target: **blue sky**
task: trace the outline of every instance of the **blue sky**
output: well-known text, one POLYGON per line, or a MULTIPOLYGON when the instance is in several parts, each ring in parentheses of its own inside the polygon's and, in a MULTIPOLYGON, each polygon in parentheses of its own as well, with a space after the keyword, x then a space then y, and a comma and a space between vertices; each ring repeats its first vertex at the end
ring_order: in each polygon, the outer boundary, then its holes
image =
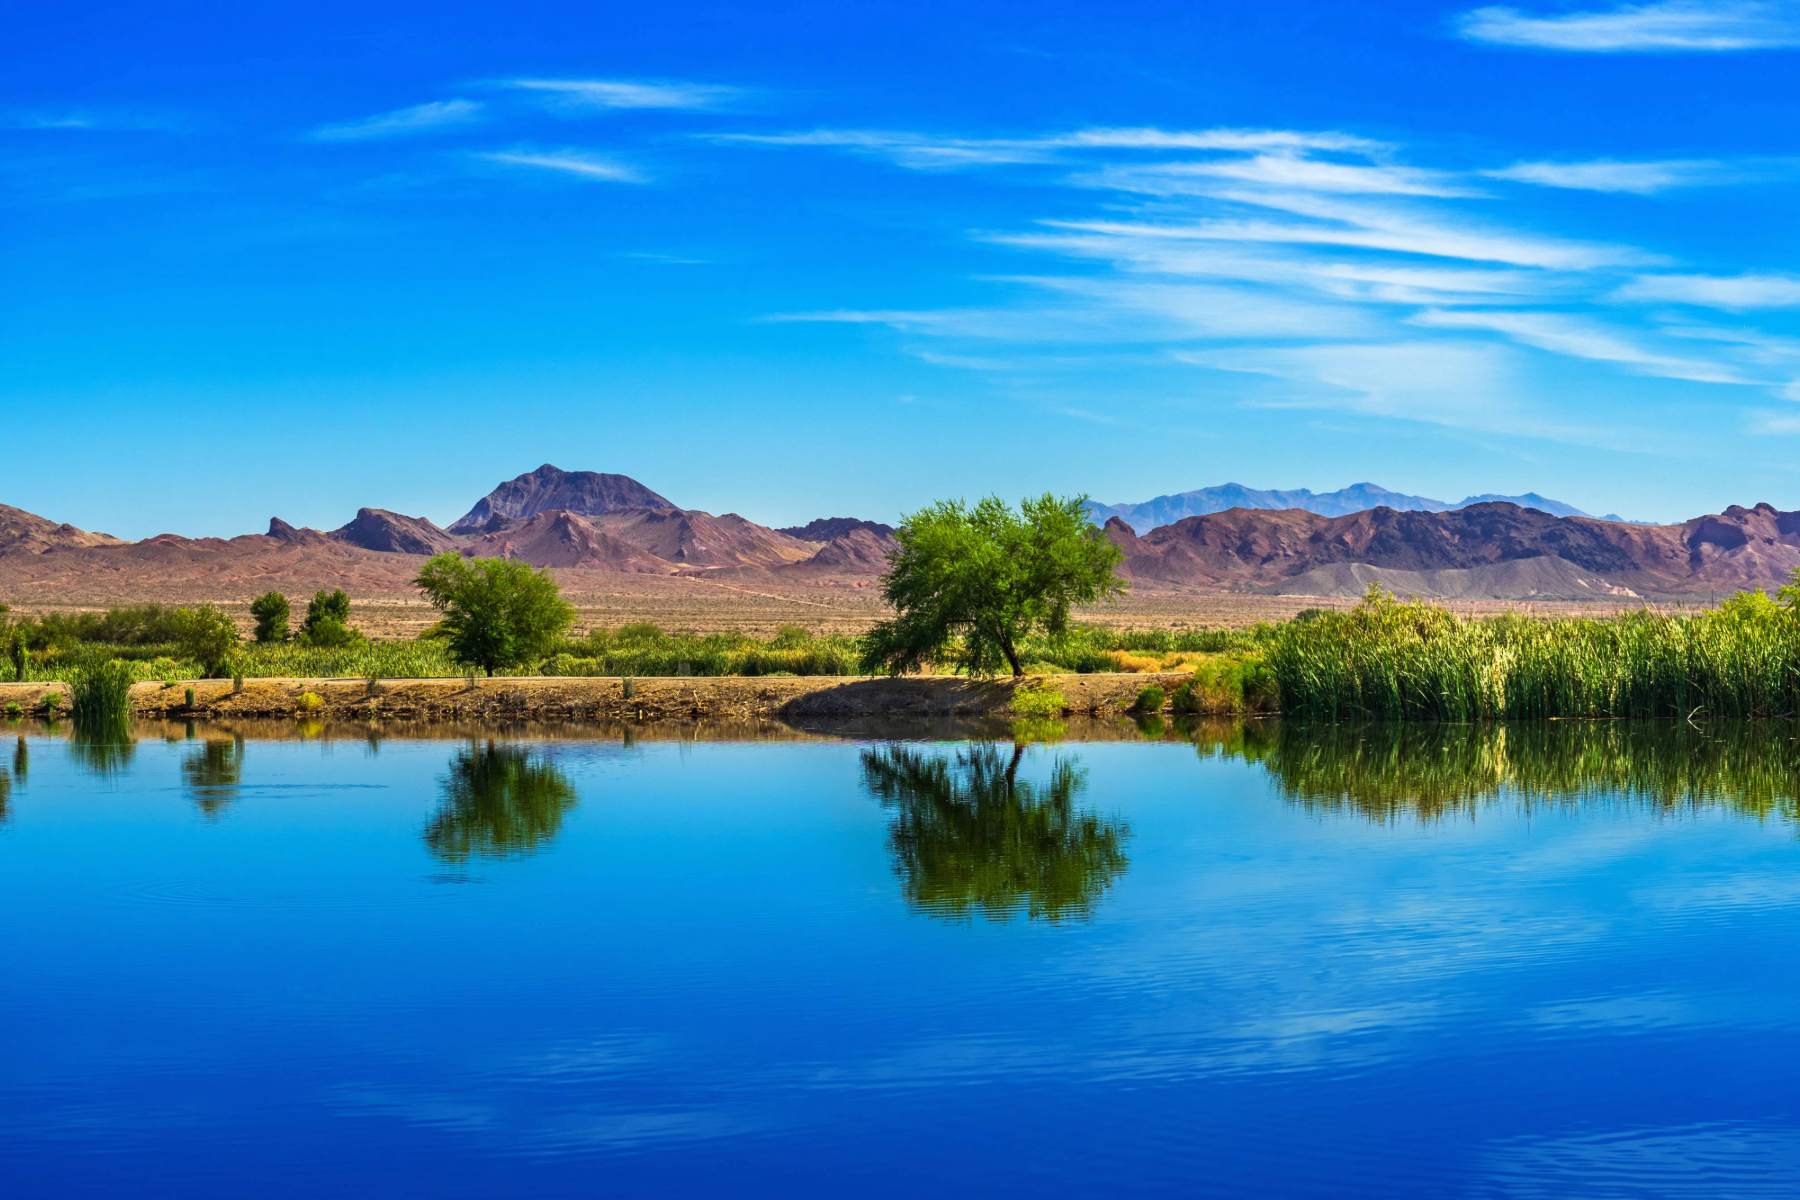
POLYGON ((367 504, 449 521, 495 483, 541 464, 629 473, 684 505, 779 524, 830 514, 887 518, 940 496, 1080 491, 1113 503, 1222 482, 1327 489, 1362 480, 1442 498, 1536 490, 1593 511, 1672 520, 1758 499, 1800 509, 1800 191, 1800 3, 1468 4, 564 4, 515 4, 41 5, 15 16, 0 78, 0 402, 7 436, 0 501, 122 536, 256 532, 270 516, 331 528, 367 504))

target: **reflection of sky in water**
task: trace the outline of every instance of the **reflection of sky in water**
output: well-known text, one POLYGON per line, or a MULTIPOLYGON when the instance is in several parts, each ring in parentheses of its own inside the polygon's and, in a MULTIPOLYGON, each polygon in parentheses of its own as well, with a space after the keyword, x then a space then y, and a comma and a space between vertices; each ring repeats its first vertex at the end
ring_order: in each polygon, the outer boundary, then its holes
MULTIPOLYGON (((1368 771, 1297 746, 1305 772, 1177 744, 1064 744, 1001 756, 946 790, 870 795, 868 747, 844 743, 673 744, 194 741, 104 757, 34 740, 0 828, 4 1046, 0 1063, 0 1156, 33 1195, 134 1194, 321 1194, 354 1177, 370 1193, 442 1195, 856 1193, 1669 1196, 1794 1194, 1800 839, 1779 803, 1567 802, 1504 777, 1453 811, 1367 804, 1406 756, 1362 750, 1368 771), (938 919, 962 878, 989 900, 938 919), (1365 801, 1331 804, 1300 791, 1325 778, 1365 801)), ((1524 764, 1540 783, 1563 768, 1542 752, 1524 764)), ((953 766, 966 747, 913 745, 953 766)), ((1493 770, 1492 746, 1458 749, 1493 770)))

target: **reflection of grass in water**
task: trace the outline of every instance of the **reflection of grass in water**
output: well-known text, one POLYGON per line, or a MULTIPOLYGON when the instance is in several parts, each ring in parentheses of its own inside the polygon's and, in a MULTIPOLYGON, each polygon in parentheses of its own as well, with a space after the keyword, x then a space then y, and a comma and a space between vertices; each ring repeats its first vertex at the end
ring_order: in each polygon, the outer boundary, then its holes
POLYGON ((1062 741, 1067 737, 1067 724, 1060 720, 1037 717, 1015 717, 1011 723, 1011 733, 1016 744, 1048 743, 1062 741))
POLYGON ((978 745, 948 757, 897 744, 868 750, 862 756, 865 786, 896 814, 890 829, 890 844, 908 902, 934 915, 968 918, 978 911, 990 919, 1005 920, 1023 908, 1033 920, 1087 919, 1107 887, 1129 866, 1121 846, 1130 837, 1127 826, 1075 810, 1073 802, 1085 785, 1085 774, 1068 759, 1057 759, 1048 782, 1039 785, 1017 779, 1023 744, 1005 756, 993 745, 978 745))
POLYGON ((1409 816, 1424 820, 1474 812, 1505 794, 1535 805, 1613 799, 1667 811, 1690 810, 1716 805, 1760 819, 1776 814, 1800 824, 1800 751, 1788 723, 1721 721, 1695 725, 1684 722, 1538 722, 1455 726, 1388 723, 1335 725, 1216 723, 1194 730, 1200 751, 1260 762, 1290 799, 1314 809, 1352 811, 1381 822, 1409 816))
POLYGON ((575 790, 555 764, 543 755, 521 747, 490 742, 461 748, 450 764, 450 773, 442 780, 443 800, 423 834, 430 852, 453 863, 476 858, 519 857, 533 853, 558 834, 564 815, 576 802, 575 790))
POLYGON ((135 740, 127 730, 108 730, 96 733, 84 732, 77 728, 69 739, 69 754, 72 760, 97 777, 109 779, 116 777, 131 763, 135 749, 135 740))
POLYGON ((181 768, 184 784, 191 798, 207 817, 216 817, 235 799, 241 782, 244 748, 244 740, 240 737, 232 741, 207 740, 184 757, 181 768))

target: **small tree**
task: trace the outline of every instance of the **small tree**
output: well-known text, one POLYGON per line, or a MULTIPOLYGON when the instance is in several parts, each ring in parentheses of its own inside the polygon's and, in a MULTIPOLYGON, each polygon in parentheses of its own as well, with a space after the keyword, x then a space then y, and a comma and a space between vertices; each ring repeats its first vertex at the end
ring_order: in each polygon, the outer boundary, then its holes
POLYGON ((254 635, 256 642, 267 643, 286 641, 289 631, 290 605, 286 596, 273 590, 256 598, 250 605, 250 612, 256 620, 254 635))
POLYGON ((991 674, 1004 663, 1016 677, 1024 674, 1018 646, 1035 628, 1055 636, 1066 632, 1071 607, 1119 594, 1127 587, 1114 573, 1123 555, 1088 518, 1081 497, 1059 499, 1048 494, 1023 501, 1017 512, 997 497, 988 497, 971 508, 958 501, 943 501, 908 516, 895 535, 898 546, 881 581, 884 595, 899 615, 876 626, 864 640, 864 668, 898 672, 918 669, 926 660, 940 661, 958 635, 961 639, 960 665, 976 674, 991 674))
POLYGON ((440 628, 453 659, 480 668, 490 677, 500 668, 532 662, 547 656, 575 618, 574 608, 560 597, 558 586, 548 573, 513 559, 468 559, 447 551, 430 559, 414 582, 444 616, 440 628))
POLYGON ((219 675, 239 642, 239 632, 231 618, 212 604, 203 604, 179 610, 177 643, 183 655, 194 659, 200 663, 207 677, 219 675))
POLYGON ((307 614, 302 624, 298 640, 305 646, 331 649, 344 647, 360 640, 361 634, 349 626, 350 598, 341 588, 330 592, 320 589, 308 603, 307 614))

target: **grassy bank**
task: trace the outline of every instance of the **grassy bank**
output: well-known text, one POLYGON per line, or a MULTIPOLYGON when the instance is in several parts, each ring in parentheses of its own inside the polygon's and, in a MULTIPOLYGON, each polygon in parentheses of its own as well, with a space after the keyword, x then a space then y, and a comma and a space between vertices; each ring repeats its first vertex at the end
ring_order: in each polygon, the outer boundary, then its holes
POLYGON ((1599 718, 1774 717, 1800 714, 1800 612, 1759 592, 1741 594, 1714 611, 1664 613, 1638 612, 1610 618, 1537 619, 1520 615, 1465 620, 1434 606, 1373 595, 1353 610, 1286 623, 1263 643, 1261 654, 1284 715, 1303 718, 1462 721, 1532 718, 1599 718))
MULTIPOLYGON (((676 676, 845 676, 859 674, 860 640, 845 636, 816 636, 801 627, 788 627, 768 639, 730 632, 698 636, 639 622, 570 639, 534 668, 507 674, 571 677, 676 676)), ((90 659, 106 658, 126 661, 135 681, 204 677, 204 668, 168 638, 167 611, 143 605, 137 609, 56 619, 32 627, 24 682, 71 682, 90 659)), ((1079 626, 1062 639, 1034 638, 1023 649, 1034 673, 1146 672, 1195 669, 1224 651, 1244 652, 1256 646, 1256 634, 1207 630, 1122 632, 1079 626)), ((360 639, 345 647, 310 647, 294 641, 243 644, 233 655, 231 669, 247 678, 452 678, 464 673, 439 640, 425 639, 379 641, 360 639)), ((16 678, 1 663, 0 678, 16 678)))
MULTIPOLYGON (((1604 618, 1460 617, 1440 607, 1373 594, 1348 612, 1308 611, 1289 621, 1245 631, 1188 630, 1116 631, 1078 625, 1061 638, 1034 637, 1020 645, 1030 674, 1181 672, 1190 676, 1184 687, 1170 689, 1168 705, 1179 713, 1280 712, 1292 719, 1458 722, 1554 718, 1800 717, 1800 592, 1784 588, 1780 601, 1758 592, 1740 594, 1715 611, 1636 612, 1604 618)), ((521 674, 559 677, 846 676, 858 674, 861 645, 853 636, 817 636, 794 626, 766 639, 735 633, 696 635, 639 623, 585 633, 521 674)), ((137 680, 189 679, 205 672, 160 639, 157 614, 121 612, 58 627, 37 627, 25 680, 69 682, 95 658, 120 658, 137 680)), ((449 678, 464 673, 441 642, 428 637, 409 641, 357 641, 335 649, 291 643, 245 644, 232 654, 230 669, 248 678, 449 678)))

